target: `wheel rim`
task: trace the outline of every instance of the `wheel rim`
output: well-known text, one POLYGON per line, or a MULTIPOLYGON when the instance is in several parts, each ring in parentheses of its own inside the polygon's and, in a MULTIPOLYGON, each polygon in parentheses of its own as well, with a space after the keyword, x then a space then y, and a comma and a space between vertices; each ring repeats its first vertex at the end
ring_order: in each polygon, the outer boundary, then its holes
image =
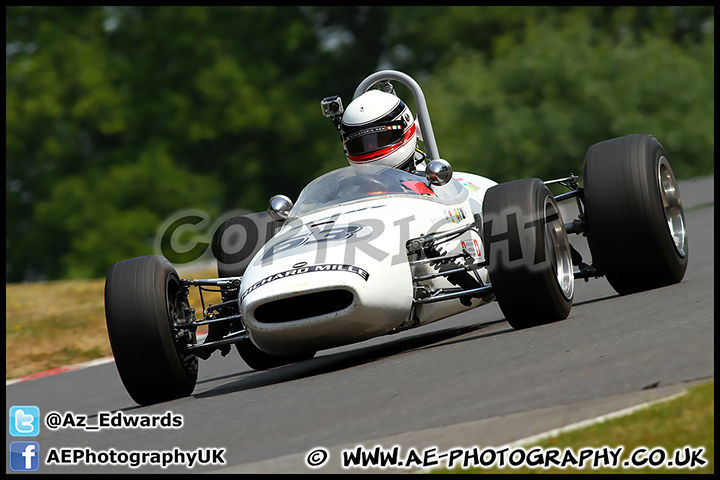
POLYGON ((555 274, 557 283, 563 295, 567 299, 573 298, 574 290, 574 276, 569 243, 567 237, 559 210, 554 202, 548 197, 545 203, 545 228, 550 257, 550 261, 555 274))
POLYGON ((661 156, 659 161, 657 174, 665 218, 668 229, 674 243, 676 250, 680 256, 684 257, 686 253, 685 249, 686 241, 686 231, 684 221, 683 209, 678 187, 674 174, 666 157, 661 156))
POLYGON ((185 321, 185 316, 182 310, 182 298, 179 281, 175 275, 169 275, 166 282, 167 302, 167 309, 174 345, 179 358, 185 370, 189 372, 197 370, 197 356, 185 352, 188 345, 195 343, 196 339, 195 332, 182 330, 175 326, 178 321, 185 321))

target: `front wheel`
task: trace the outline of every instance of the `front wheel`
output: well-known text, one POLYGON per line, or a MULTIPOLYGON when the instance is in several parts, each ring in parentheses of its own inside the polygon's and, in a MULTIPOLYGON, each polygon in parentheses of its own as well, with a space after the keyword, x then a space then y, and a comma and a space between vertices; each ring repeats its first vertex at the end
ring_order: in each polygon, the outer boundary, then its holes
POLYGON ((683 208, 677 183, 663 147, 651 134, 636 134, 612 139, 591 146, 587 151, 584 167, 584 197, 588 242, 594 264, 605 276, 612 287, 620 294, 629 294, 681 282, 687 268, 688 244, 683 208))
POLYGON ((194 334, 176 330, 173 324, 184 319, 184 313, 187 309, 187 295, 182 291, 176 270, 164 256, 152 255, 122 261, 112 266, 108 273, 105 286, 105 308, 108 333, 117 369, 127 391, 134 401, 141 405, 148 405, 190 395, 195 387, 198 371, 198 360, 196 356, 184 353, 184 346, 194 341, 194 334))
POLYGON ((571 309, 574 295, 574 279, 570 246, 559 208, 552 194, 545 184, 539 179, 526 179, 500 184, 488 189, 484 202, 484 232, 490 280, 499 305, 509 324, 515 329, 527 328, 567 318, 571 309))

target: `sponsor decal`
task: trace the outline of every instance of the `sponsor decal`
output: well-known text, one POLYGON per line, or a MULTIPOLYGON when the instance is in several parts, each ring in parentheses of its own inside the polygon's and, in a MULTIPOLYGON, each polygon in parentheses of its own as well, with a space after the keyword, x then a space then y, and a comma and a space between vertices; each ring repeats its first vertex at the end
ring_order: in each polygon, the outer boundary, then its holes
POLYGON ((466 218, 466 214, 464 209, 462 208, 456 208, 454 211, 456 216, 458 219, 458 221, 463 220, 466 218))
POLYGON ((470 240, 460 241, 462 249, 471 255, 478 260, 482 261, 482 250, 478 241, 474 239, 470 240))
POLYGON ((466 210, 462 207, 442 210, 443 217, 430 218, 433 223, 459 223, 463 220, 467 218, 466 210))
POLYGON ((457 178, 458 183, 459 182, 465 187, 470 190, 474 192, 480 190, 480 188, 476 185, 469 181, 465 180, 461 178, 457 178))
POLYGON ((447 210, 445 213, 445 219, 454 223, 458 223, 466 218, 466 214, 464 208, 454 208, 456 209, 447 210))
POLYGON ((251 292, 260 287, 279 279, 307 273, 315 272, 344 271, 359 275, 363 280, 367 281, 369 277, 369 273, 363 269, 352 265, 344 264, 320 264, 322 265, 303 266, 300 268, 295 268, 271 275, 257 282, 244 291, 241 297, 241 301, 251 292))

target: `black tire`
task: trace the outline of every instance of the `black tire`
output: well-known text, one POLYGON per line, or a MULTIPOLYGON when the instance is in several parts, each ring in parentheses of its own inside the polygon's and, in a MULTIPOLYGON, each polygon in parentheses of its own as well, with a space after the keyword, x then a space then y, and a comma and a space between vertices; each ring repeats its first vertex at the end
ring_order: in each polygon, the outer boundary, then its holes
POLYGON ((249 367, 255 370, 266 370, 277 367, 299 362, 304 360, 308 360, 314 357, 317 352, 311 352, 290 356, 281 356, 269 354, 261 350, 248 339, 246 339, 235 344, 238 351, 241 357, 249 367))
POLYGON ((174 268, 165 257, 158 255, 135 258, 117 263, 109 269, 105 286, 105 308, 108 333, 118 372, 127 391, 134 401, 141 405, 149 405, 190 395, 195 388, 198 372, 198 358, 193 355, 182 355, 174 339, 173 320, 183 315, 181 305, 185 298, 180 293, 179 278, 174 268))
POLYGON ((550 190, 538 179, 525 179, 497 185, 488 189, 484 202, 484 232, 490 280, 498 303, 508 323, 515 329, 523 329, 567 318, 571 309, 574 295, 574 280, 569 241, 558 206, 550 190))
MULTIPOLYGON (((218 230, 213 240, 214 252, 217 262, 218 277, 235 277, 242 276, 250 260, 262 245, 262 235, 265 241, 269 240, 277 231, 282 223, 273 221, 265 211, 260 213, 234 217, 224 222, 218 230), (237 234, 236 229, 244 232, 243 236, 237 234), (232 253, 229 253, 223 245, 227 246, 232 253), (244 236, 246 243, 240 244, 244 236)), ((265 370, 313 358, 316 352, 290 356, 279 356, 266 353, 257 348, 248 338, 235 344, 237 350, 241 357, 249 367, 255 370, 265 370)), ((222 301, 237 300, 237 292, 230 294, 223 294, 222 301)))
POLYGON ((237 277, 243 275, 249 262, 264 244, 277 233, 283 222, 273 221, 268 212, 260 212, 231 218, 223 223, 215 234, 212 243, 213 253, 217 261, 218 277, 237 277))
POLYGON ((223 223, 216 233, 214 240, 213 238, 214 252, 216 257, 218 274, 219 278, 228 277, 242 276, 245 270, 246 262, 252 251, 254 246, 250 240, 237 251, 233 253, 228 253, 222 246, 221 240, 226 236, 230 236, 225 240, 234 244, 238 242, 237 235, 233 235, 229 229, 236 226, 243 228, 250 239, 257 236, 257 229, 253 223, 247 220, 242 216, 238 216, 230 219, 223 223))
POLYGON ((684 276, 687 267, 688 247, 683 209, 677 184, 663 147, 651 134, 638 134, 613 139, 593 145, 587 151, 584 166, 584 197, 588 242, 594 265, 603 273, 612 287, 620 294, 629 294, 678 283, 684 276))

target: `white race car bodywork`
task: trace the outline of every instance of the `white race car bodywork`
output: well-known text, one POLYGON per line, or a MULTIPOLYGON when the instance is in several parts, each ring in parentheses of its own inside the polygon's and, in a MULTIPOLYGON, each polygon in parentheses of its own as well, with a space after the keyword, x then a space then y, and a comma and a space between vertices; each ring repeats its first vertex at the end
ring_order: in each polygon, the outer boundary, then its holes
MULTIPOLYGON (((486 303, 483 299, 473 299, 471 306, 463 305, 459 300, 418 305, 414 301, 414 277, 429 275, 436 271, 430 264, 411 267, 406 248, 407 240, 428 234, 441 232, 474 222, 481 213, 485 191, 497 183, 477 175, 457 173, 448 185, 428 187, 423 177, 383 167, 366 166, 345 168, 331 172, 311 183, 303 192, 284 227, 254 256, 243 276, 239 296, 245 326, 251 340, 260 349, 270 354, 285 355, 330 348, 360 341, 401 329, 403 325, 422 325, 486 303), (339 196, 328 202, 327 194, 339 196)), ((458 237, 441 244, 442 254, 469 252, 475 263, 483 263, 484 249, 482 239, 475 230, 470 229, 458 237)), ((418 283, 432 287, 452 287, 444 275, 418 283)), ((488 281, 486 268, 475 270, 484 283, 488 281)))
MULTIPOLYGON (((575 280, 604 277, 619 294, 630 294, 681 282, 688 264, 685 221, 677 183, 662 145, 650 134, 627 135, 591 145, 585 156, 582 188, 575 175, 548 181, 530 177, 500 184, 473 174, 455 172, 439 155, 422 89, 409 75, 391 70, 372 73, 356 89, 354 99, 376 85, 393 92, 390 80, 400 82, 411 90, 417 106, 418 122, 428 162, 425 175, 374 165, 355 165, 330 172, 309 183, 294 203, 282 194, 271 197, 267 212, 236 216, 224 222, 212 238, 219 279, 183 279, 164 255, 148 255, 118 262, 109 269, 105 289, 105 305, 108 333, 118 371, 129 395, 142 406, 191 395, 198 377, 198 359, 207 359, 217 349, 225 356, 233 344, 248 367, 261 371, 308 360, 319 351, 421 326, 496 300, 508 324, 516 330, 531 328, 567 318, 573 305, 575 280), (591 258, 586 259, 569 244, 568 233, 586 236, 591 258), (577 219, 563 219, 557 202, 575 199, 579 213, 577 219), (189 287, 198 288, 204 316, 197 318, 189 300, 189 287), (203 291, 220 292, 221 303, 205 305, 203 291), (564 185, 570 192, 553 196, 548 184, 564 185), (199 342, 196 330, 207 325, 209 334, 199 342)), ((323 113, 338 127, 342 108, 339 96, 322 100, 323 113)))

